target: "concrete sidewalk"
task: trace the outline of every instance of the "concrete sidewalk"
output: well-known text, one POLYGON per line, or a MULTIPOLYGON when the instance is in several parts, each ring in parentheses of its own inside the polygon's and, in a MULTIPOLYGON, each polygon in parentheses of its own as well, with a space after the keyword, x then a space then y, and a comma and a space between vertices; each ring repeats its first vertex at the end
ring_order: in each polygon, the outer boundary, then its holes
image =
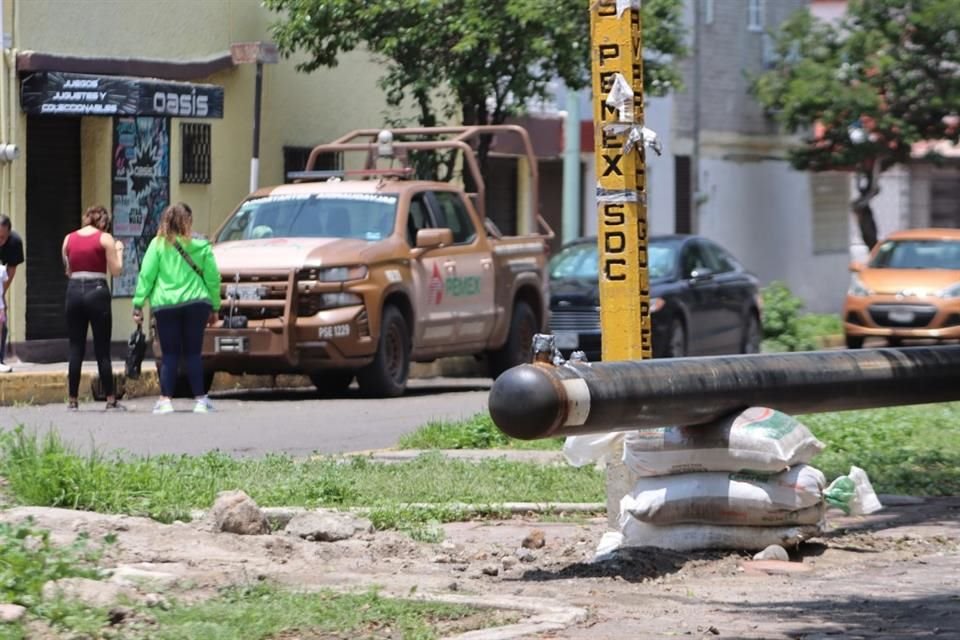
MULTIPOLYGON (((67 363, 31 363, 8 360, 14 371, 0 374, 0 406, 11 406, 21 404, 46 404, 65 403, 67 395, 67 363)), ((230 391, 234 390, 313 387, 310 381, 306 376, 292 375, 250 375, 236 376, 220 372, 215 377, 211 391, 230 391)), ((482 363, 471 357, 441 359, 431 363, 411 363, 410 378, 461 377, 483 377, 482 363)), ((123 397, 130 398, 159 395, 159 382, 153 360, 149 358, 144 361, 140 378, 135 380, 126 378, 124 361, 117 360, 112 362, 117 390, 123 390, 123 397)), ((89 401, 93 399, 92 386, 99 378, 96 362, 84 361, 80 386, 80 401, 89 401)))

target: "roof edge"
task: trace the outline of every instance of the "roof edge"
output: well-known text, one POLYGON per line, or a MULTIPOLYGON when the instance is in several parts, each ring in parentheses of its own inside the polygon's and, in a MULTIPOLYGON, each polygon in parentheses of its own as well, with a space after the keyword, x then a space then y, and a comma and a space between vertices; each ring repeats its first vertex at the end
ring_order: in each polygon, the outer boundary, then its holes
POLYGON ((18 72, 51 71, 105 75, 122 75, 174 80, 190 80, 207 77, 217 72, 233 67, 234 63, 229 51, 206 58, 182 61, 138 58, 90 57, 27 51, 17 53, 16 65, 18 72))

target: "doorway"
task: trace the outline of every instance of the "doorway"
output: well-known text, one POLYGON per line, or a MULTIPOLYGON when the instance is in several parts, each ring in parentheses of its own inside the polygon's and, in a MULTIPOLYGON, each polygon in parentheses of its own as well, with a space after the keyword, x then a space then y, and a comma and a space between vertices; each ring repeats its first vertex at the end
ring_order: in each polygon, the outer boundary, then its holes
MULTIPOLYGON (((26 174, 26 224, 24 240, 25 245, 26 289, 26 340, 63 340, 67 336, 64 318, 64 306, 66 279, 61 257, 61 247, 63 236, 78 227, 81 211, 81 139, 79 118, 31 117, 27 121, 26 174)), ((66 342, 62 351, 66 354, 66 342)))

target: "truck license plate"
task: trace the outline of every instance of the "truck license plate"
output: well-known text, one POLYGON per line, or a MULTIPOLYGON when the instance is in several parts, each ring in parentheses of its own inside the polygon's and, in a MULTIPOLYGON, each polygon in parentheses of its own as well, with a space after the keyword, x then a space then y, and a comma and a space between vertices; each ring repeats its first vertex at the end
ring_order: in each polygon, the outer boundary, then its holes
POLYGON ((888 315, 889 321, 904 324, 913 322, 915 316, 912 311, 905 311, 900 310, 896 311, 890 311, 888 315))
POLYGON ((246 353, 249 349, 247 336, 217 336, 214 338, 215 353, 246 353))
POLYGON ((579 337, 577 333, 573 332, 558 332, 554 334, 555 336, 555 344, 558 349, 565 350, 571 350, 579 348, 579 337))
POLYGON ((262 287, 258 285, 230 285, 227 289, 227 293, 228 297, 240 300, 260 300, 262 296, 262 287))

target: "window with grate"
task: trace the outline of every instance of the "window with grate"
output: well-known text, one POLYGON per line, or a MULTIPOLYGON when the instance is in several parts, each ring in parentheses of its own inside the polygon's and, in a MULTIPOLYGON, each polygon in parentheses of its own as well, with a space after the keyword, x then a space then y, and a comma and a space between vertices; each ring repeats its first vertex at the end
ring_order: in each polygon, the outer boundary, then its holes
MULTIPOLYGON (((313 147, 289 146, 284 146, 283 151, 284 173, 284 182, 289 183, 293 181, 289 177, 290 172, 304 171, 310 154, 313 147)), ((336 171, 343 169, 342 155, 338 153, 325 153, 319 155, 314 170, 317 171, 336 171)))
POLYGON ((765 24, 765 11, 764 0, 748 0, 748 30, 752 32, 763 32, 765 24))
POLYGON ((843 172, 825 172, 810 174, 812 210, 813 250, 815 254, 847 252, 850 241, 850 175, 843 172))
POLYGON ((181 183, 206 184, 211 183, 211 125, 203 123, 181 123, 182 168, 181 183))

